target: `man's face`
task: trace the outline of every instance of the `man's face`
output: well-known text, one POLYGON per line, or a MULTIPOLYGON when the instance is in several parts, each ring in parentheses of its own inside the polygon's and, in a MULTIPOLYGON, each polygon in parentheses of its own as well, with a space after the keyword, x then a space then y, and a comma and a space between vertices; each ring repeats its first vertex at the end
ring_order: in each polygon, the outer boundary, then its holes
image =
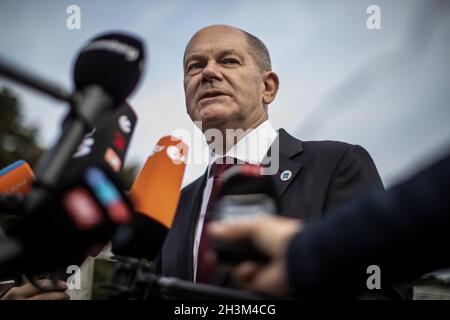
POLYGON ((192 120, 202 122, 202 129, 217 128, 247 129, 256 121, 266 115, 262 97, 264 86, 262 75, 249 51, 250 49, 244 34, 239 30, 223 26, 216 26, 204 29, 195 35, 191 40, 186 50, 184 65, 184 86, 187 111, 192 120))

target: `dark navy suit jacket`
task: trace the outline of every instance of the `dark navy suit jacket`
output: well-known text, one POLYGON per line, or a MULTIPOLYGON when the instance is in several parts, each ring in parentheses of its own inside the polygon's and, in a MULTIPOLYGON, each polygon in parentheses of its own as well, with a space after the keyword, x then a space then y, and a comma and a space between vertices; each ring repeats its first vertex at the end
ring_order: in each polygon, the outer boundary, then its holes
MULTIPOLYGON (((280 215, 303 219, 305 221, 321 219, 326 212, 344 202, 372 190, 384 191, 383 185, 375 165, 367 151, 360 146, 334 141, 301 141, 294 138, 281 128, 278 135, 279 149, 279 171, 272 177, 276 186, 278 198, 281 208, 280 215), (286 170, 292 171, 292 177, 286 181, 280 180, 280 173, 286 170)), ((155 261, 157 271, 164 275, 189 280, 193 280, 193 248, 195 229, 200 210, 203 191, 207 178, 206 173, 183 189, 173 224, 164 244, 160 255, 155 261)), ((219 279, 217 284, 224 285, 227 280, 225 276, 219 279)))

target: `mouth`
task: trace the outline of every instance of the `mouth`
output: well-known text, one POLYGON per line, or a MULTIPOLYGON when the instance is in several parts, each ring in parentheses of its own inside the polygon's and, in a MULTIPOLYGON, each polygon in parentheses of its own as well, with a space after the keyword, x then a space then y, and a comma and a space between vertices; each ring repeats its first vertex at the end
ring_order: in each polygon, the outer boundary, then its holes
POLYGON ((229 96, 229 94, 219 90, 209 90, 202 93, 199 98, 198 101, 202 101, 203 100, 216 98, 222 96, 229 96))

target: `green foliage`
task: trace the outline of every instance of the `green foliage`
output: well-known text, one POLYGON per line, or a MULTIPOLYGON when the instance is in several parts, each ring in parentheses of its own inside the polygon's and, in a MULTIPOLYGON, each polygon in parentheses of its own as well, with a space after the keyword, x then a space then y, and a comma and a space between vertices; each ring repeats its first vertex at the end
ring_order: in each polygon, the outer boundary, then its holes
POLYGON ((23 120, 23 116, 21 112, 21 108, 17 96, 7 88, 0 88, 0 109, 1 113, 0 122, 0 169, 20 159, 27 161, 32 166, 34 165, 43 153, 44 149, 37 143, 37 134, 38 132, 36 128, 24 125, 23 120))
POLYGON ((115 262, 113 261, 100 258, 96 258, 94 261, 94 267, 92 289, 92 295, 91 300, 106 300, 108 297, 108 291, 103 288, 103 286, 111 281, 113 275, 115 262))
MULTIPOLYGON (((33 167, 45 150, 37 143, 37 128, 26 126, 23 122, 23 116, 21 112, 21 108, 18 97, 11 91, 6 88, 0 88, 0 169, 5 167, 13 163, 18 160, 25 160, 33 167)), ((0 226, 6 229, 17 220, 17 217, 11 216, 0 215, 0 226)))
MULTIPOLYGON (((0 88, 0 110, 1 114, 0 119, 0 169, 5 167, 13 163, 18 160, 24 160, 28 162, 33 169, 37 162, 46 150, 37 143, 38 129, 32 126, 24 124, 23 115, 21 111, 21 106, 19 102, 19 98, 9 88, 0 88)), ((128 166, 124 167, 120 175, 125 190, 129 190, 133 182, 138 171, 138 165, 135 163, 128 166)), ((4 216, 0 216, 0 226, 7 227, 15 217, 4 216)))
POLYGON ((135 179, 138 172, 139 167, 137 163, 133 163, 133 164, 124 167, 120 173, 120 178, 123 184, 125 190, 130 190, 132 184, 135 179))
MULTIPOLYGON (((21 108, 18 97, 10 90, 6 88, 0 88, 0 109, 1 113, 0 122, 0 169, 5 167, 18 160, 25 160, 33 167, 46 150, 40 146, 37 141, 38 130, 34 127, 26 126, 23 122, 23 116, 21 112, 21 108)), ((138 170, 138 165, 134 163, 123 168, 120 177, 126 189, 130 188, 134 180, 138 170)))

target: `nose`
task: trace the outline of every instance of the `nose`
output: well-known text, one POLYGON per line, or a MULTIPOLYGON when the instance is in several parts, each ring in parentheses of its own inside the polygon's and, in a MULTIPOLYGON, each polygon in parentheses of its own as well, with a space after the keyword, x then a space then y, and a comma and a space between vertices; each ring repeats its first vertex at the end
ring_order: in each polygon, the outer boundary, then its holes
POLYGON ((209 61, 202 71, 202 77, 204 81, 206 81, 210 82, 215 80, 220 82, 223 78, 218 65, 213 61, 209 61))

